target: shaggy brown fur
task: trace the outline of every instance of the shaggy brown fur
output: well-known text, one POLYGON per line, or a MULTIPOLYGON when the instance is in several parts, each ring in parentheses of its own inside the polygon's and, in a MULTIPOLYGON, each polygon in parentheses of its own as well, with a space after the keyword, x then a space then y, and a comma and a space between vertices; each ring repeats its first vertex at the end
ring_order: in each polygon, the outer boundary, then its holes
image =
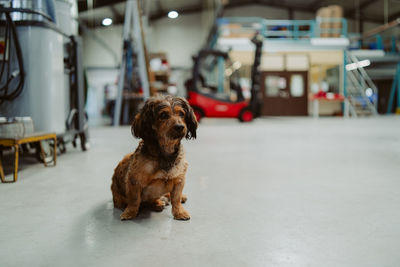
POLYGON ((197 122, 192 109, 186 100, 180 97, 164 96, 158 96, 148 99, 143 108, 135 118, 132 127, 132 134, 136 137, 142 139, 135 152, 125 156, 115 169, 112 179, 111 191, 113 195, 114 207, 122 209, 121 220, 133 219, 137 216, 140 206, 146 206, 161 212, 170 199, 172 206, 172 213, 175 219, 182 220, 191 219, 189 214, 182 205, 186 200, 186 196, 182 196, 188 164, 180 140, 184 138, 190 139, 196 137, 197 122))

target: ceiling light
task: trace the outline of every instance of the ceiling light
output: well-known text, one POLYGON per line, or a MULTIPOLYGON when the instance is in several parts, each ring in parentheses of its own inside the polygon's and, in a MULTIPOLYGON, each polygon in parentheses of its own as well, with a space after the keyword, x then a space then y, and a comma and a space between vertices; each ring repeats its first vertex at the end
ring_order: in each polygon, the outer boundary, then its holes
POLYGON ((180 14, 176 11, 171 11, 169 12, 168 13, 168 17, 172 19, 174 19, 178 17, 179 15, 180 14))
POLYGON ((113 22, 111 18, 104 18, 102 21, 102 25, 106 26, 110 26, 112 23, 113 22))

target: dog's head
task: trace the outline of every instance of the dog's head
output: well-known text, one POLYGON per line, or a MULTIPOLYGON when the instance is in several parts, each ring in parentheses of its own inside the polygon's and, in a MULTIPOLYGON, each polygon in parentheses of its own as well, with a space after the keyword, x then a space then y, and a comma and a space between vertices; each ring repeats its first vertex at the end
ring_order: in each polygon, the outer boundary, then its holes
POLYGON ((186 100, 180 97, 164 96, 159 95, 159 96, 149 98, 145 103, 144 106, 136 116, 131 129, 134 136, 150 142, 157 140, 160 145, 173 142, 178 142, 183 138, 189 139, 196 138, 197 121, 192 109, 186 100))

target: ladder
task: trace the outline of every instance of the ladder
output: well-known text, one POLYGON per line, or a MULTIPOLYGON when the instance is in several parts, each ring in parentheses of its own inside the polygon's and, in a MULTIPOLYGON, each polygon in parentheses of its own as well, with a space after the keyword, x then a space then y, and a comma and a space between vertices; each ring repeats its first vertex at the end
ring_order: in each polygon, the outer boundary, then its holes
POLYGON ((346 81, 346 90, 345 94, 348 100, 349 106, 349 110, 350 114, 354 117, 363 116, 377 116, 378 114, 377 108, 378 98, 378 90, 376 86, 371 79, 363 67, 359 65, 360 60, 349 51, 345 51, 346 64, 354 64, 358 67, 345 71, 346 73, 345 77, 346 81))
POLYGON ((137 52, 138 58, 138 66, 140 81, 142 86, 144 101, 150 96, 149 89, 149 84, 144 48, 144 44, 141 31, 141 19, 138 6, 138 0, 127 0, 126 5, 125 16, 123 32, 123 49, 122 58, 119 75, 118 91, 115 108, 113 124, 115 126, 119 126, 120 120, 123 96, 123 90, 125 79, 125 74, 127 67, 127 58, 129 55, 129 45, 133 46, 137 52))

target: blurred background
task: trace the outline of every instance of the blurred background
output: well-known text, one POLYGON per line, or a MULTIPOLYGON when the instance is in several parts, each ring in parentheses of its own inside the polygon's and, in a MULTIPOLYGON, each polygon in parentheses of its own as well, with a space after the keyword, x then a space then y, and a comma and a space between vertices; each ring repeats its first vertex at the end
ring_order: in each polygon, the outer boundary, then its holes
MULTIPOLYGON (((0 224, 14 231, 0 230, 1 238, 10 244, 0 243, 6 267, 27 265, 54 266, 60 256, 66 266, 111 265, 113 257, 120 257, 122 250, 106 259, 116 235, 129 248, 131 240, 147 240, 157 255, 165 253, 164 247, 183 248, 188 253, 177 261, 184 266, 209 266, 214 261, 219 266, 307 266, 397 266, 400 231, 393 226, 400 223, 398 185, 399 159, 400 71, 400 0, 70 0, 0 0, 0 176, 2 181, 0 193, 1 207, 0 224), (193 108, 199 124, 198 140, 186 144, 192 181, 188 181, 189 208, 199 219, 182 232, 160 215, 153 221, 141 217, 137 225, 152 223, 167 237, 161 241, 139 235, 147 231, 134 229, 133 239, 124 239, 118 212, 111 208, 109 187, 112 171, 123 155, 134 150, 138 142, 130 136, 130 126, 135 116, 148 98, 158 93, 185 97, 193 108), (199 235, 180 244, 179 238, 197 232, 223 238, 209 244, 199 235), (243 221, 229 208, 222 215, 220 206, 232 207, 232 202, 251 222, 243 221), (15 249, 29 245, 31 239, 37 241, 19 257, 12 254, 15 249), (69 241, 52 248, 49 235, 61 241, 66 235, 69 241), (216 227, 207 219, 210 214, 225 227, 216 227), (56 215, 56 227, 50 224, 47 211, 56 215), (242 242, 247 238, 258 247, 245 248, 242 242), (39 260, 40 252, 51 250, 45 261, 39 260), (191 242, 203 240, 197 251, 205 252, 199 255, 191 242), (71 251, 76 257, 67 257, 60 251, 71 251), (29 227, 25 220, 27 216, 35 218, 29 227), (216 205, 201 201, 205 195, 216 205), (243 196, 244 202, 238 201, 237 195, 243 196), (86 216, 78 212, 83 206, 86 216), (197 263, 188 261, 193 256, 197 263), (236 257, 242 261, 230 261, 236 257)), ((140 266, 154 266, 154 259, 160 263, 175 263, 176 259, 166 256, 147 260, 137 244, 140 266)))
POLYGON ((74 127, 63 122, 73 123, 75 116, 81 118, 80 129, 84 123, 91 125, 130 124, 135 113, 146 98, 157 93, 183 96, 189 99, 198 117, 236 117, 244 121, 260 116, 372 116, 396 112, 396 90, 398 54, 398 17, 400 10, 396 1, 259 1, 172 1, 167 0, 137 1, 131 4, 124 1, 49 1, 2 1, 3 17, 1 52, 3 56, 2 66, 1 111, 3 117, 31 117, 37 130, 62 134, 74 127), (51 104, 44 105, 44 101, 57 102, 57 107, 45 116, 51 104), (37 39, 48 44, 34 47, 37 39), (37 85, 41 87, 33 94, 32 89, 37 85), (257 35, 259 47, 253 39, 257 35))

